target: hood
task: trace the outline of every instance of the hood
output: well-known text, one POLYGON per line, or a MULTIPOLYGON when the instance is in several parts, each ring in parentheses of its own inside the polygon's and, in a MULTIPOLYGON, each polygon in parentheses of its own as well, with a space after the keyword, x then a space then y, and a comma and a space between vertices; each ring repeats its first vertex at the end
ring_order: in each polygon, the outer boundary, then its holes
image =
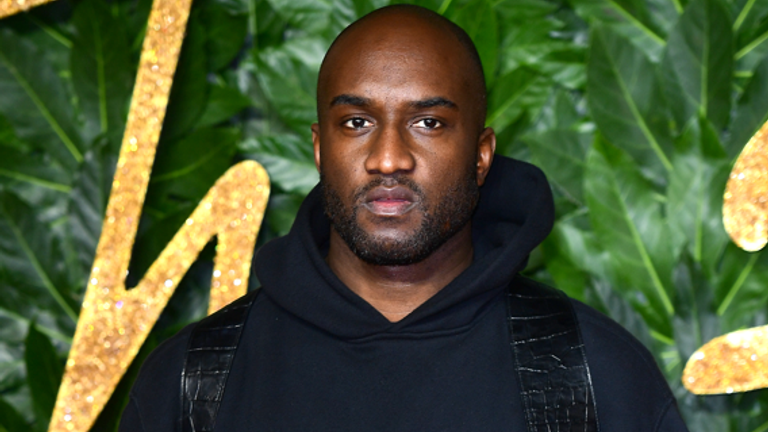
POLYGON ((542 171, 530 164, 496 155, 482 190, 480 200, 472 220, 474 259, 472 265, 439 292, 399 322, 391 323, 373 307, 343 284, 330 269, 324 260, 327 253, 330 233, 330 222, 323 212, 321 190, 317 185, 305 199, 289 234, 269 242, 259 250, 255 259, 255 271, 267 296, 287 312, 339 338, 348 339, 410 335, 417 337, 435 332, 458 331, 471 325, 487 308, 488 303, 502 291, 516 274, 524 268, 528 255, 550 233, 554 218, 554 205, 549 185, 542 171))

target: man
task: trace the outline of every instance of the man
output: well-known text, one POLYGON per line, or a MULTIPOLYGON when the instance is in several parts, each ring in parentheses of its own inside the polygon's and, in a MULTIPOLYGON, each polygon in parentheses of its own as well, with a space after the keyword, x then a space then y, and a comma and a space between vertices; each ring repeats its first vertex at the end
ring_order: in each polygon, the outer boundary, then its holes
POLYGON ((438 15, 414 6, 395 6, 378 10, 349 26, 330 47, 320 71, 318 87, 318 123, 312 126, 316 165, 322 182, 305 200, 290 234, 262 247, 254 266, 263 288, 230 310, 187 328, 161 346, 146 360, 122 419, 121 431, 215 430, 220 431, 494 431, 575 430, 630 431, 686 431, 672 395, 648 352, 621 327, 581 303, 561 299, 556 293, 517 276, 532 249, 545 238, 552 226, 553 206, 548 184, 539 170, 527 164, 493 156, 496 136, 485 126, 485 85, 477 52, 465 32, 438 15), (527 321, 547 324, 538 330, 527 321))

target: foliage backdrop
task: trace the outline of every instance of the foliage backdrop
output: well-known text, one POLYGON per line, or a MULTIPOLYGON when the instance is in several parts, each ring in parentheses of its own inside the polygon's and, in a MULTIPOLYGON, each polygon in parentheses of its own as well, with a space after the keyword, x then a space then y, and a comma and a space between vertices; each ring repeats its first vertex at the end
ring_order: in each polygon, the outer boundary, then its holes
MULTIPOLYGON (((732 163, 750 136, 768 117, 768 2, 757 0, 419 0, 419 4, 442 13, 464 27, 477 44, 486 72, 489 91, 488 123, 499 135, 498 153, 536 162, 549 175, 557 199, 557 223, 552 236, 534 253, 527 272, 600 309, 624 325, 651 349, 675 392, 691 431, 768 431, 768 392, 695 398, 679 382, 684 361, 700 344, 724 332, 767 323, 768 255, 743 253, 728 240, 721 223, 722 192, 732 163)), ((150 0, 62 0, 0 21, 0 432, 41 431, 47 427, 97 242, 136 71, 150 0)), ((335 35, 356 18, 389 2, 385 0, 195 0, 128 276, 129 285, 136 283, 211 185, 233 162, 255 158, 267 168, 274 188, 258 244, 287 232, 302 198, 317 181, 311 153, 309 124, 315 120, 315 83, 321 58, 335 35)), ((205 314, 213 248, 209 245, 184 279, 141 352, 93 430, 113 431, 141 359, 160 341, 205 314)))

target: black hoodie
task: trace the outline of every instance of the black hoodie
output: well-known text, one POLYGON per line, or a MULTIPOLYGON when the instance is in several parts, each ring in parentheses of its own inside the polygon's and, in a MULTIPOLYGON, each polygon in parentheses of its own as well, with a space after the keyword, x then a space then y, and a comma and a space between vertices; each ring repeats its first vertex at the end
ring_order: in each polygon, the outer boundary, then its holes
MULTIPOLYGON (((305 200, 290 233, 265 245, 256 256, 255 269, 263 288, 250 313, 224 395, 215 431, 525 431, 524 415, 510 347, 503 292, 515 275, 524 267, 528 255, 550 232, 554 212, 549 186, 540 170, 528 164, 496 156, 473 220, 474 263, 447 286, 399 322, 392 323, 340 281, 325 263, 330 227, 323 212, 319 188, 315 188, 305 200)), ((574 300, 593 380, 598 416, 602 431, 686 431, 673 397, 650 354, 627 332, 603 315, 574 300)), ((180 375, 190 326, 157 348, 143 365, 121 423, 120 431, 178 431, 180 375)))

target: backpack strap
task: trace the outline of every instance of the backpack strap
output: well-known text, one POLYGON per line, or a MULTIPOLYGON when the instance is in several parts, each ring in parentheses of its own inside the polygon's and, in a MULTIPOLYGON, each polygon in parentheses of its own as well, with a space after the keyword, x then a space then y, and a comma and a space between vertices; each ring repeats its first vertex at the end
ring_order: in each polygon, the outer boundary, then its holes
POLYGON ((182 406, 181 431, 186 432, 209 432, 213 430, 227 380, 248 314, 254 301, 261 290, 257 289, 240 298, 214 314, 200 321, 192 331, 187 348, 181 382, 181 398, 182 406))
POLYGON ((576 315, 570 300, 561 291, 522 277, 517 276, 509 286, 507 296, 508 323, 512 350, 521 390, 528 432, 599 432, 593 388, 585 351, 576 315))

